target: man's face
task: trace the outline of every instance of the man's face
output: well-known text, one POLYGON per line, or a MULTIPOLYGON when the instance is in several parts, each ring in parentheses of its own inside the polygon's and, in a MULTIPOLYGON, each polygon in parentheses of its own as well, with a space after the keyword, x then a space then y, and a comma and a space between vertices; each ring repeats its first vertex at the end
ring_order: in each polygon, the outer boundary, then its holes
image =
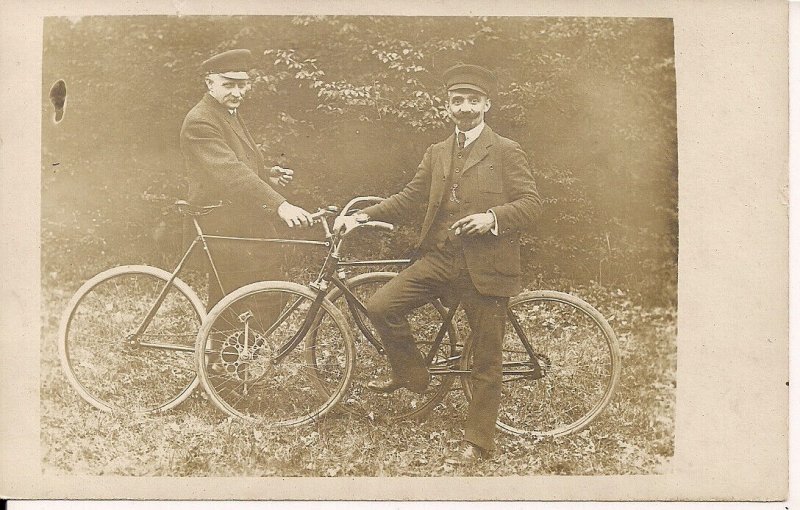
POLYGON ((210 95, 228 109, 233 109, 239 106, 246 92, 251 88, 248 80, 242 80, 226 78, 216 74, 211 74, 206 77, 206 83, 210 95))
POLYGON ((447 109, 450 116, 461 131, 466 131, 479 125, 484 119, 485 113, 490 109, 491 103, 488 97, 476 91, 468 89, 458 89, 453 91, 448 91, 448 98, 447 109))

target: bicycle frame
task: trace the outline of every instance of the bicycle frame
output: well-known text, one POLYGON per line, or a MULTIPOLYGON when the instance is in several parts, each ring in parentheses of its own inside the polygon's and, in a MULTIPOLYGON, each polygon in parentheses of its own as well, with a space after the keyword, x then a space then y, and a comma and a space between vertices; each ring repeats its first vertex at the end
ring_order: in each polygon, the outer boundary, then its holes
MULTIPOLYGON (((302 326, 292 338, 279 348, 273 362, 278 363, 301 343, 316 321, 318 312, 329 292, 331 283, 341 290, 351 315, 357 326, 368 342, 381 354, 385 354, 385 349, 363 321, 362 314, 366 314, 366 306, 350 289, 339 274, 340 268, 385 265, 407 265, 411 263, 411 259, 372 260, 364 261, 339 261, 338 246, 332 244, 332 249, 325 261, 318 279, 309 286, 318 292, 310 307, 302 326)), ((508 308, 507 316, 519 339, 532 362, 511 361, 503 363, 503 375, 537 379, 543 376, 544 372, 539 362, 531 343, 513 312, 508 308)), ((448 311, 425 358, 431 375, 469 374, 470 370, 457 368, 461 353, 433 365, 433 360, 460 306, 460 302, 456 302, 448 311)), ((267 334, 274 330, 296 307, 291 305, 268 330, 267 334)))
MULTIPOLYGON (((337 274, 342 267, 346 267, 395 264, 400 265, 411 263, 410 259, 402 259, 340 262, 337 255, 330 253, 324 264, 320 277, 308 286, 318 293, 311 305, 302 326, 289 341, 279 348, 274 360, 275 364, 279 362, 300 344, 316 321, 318 312, 330 291, 331 283, 343 292, 351 314, 357 326, 367 339, 382 355, 385 351, 380 343, 364 323, 358 311, 366 314, 366 307, 352 292, 342 278, 337 274)), ((267 333, 273 331, 296 307, 291 305, 275 322, 269 329, 267 333)))
POLYGON ((184 268, 189 258, 198 246, 202 246, 203 251, 212 269, 217 284, 224 295, 225 291, 211 253, 208 240, 284 244, 297 244, 328 247, 331 242, 325 241, 267 238, 248 238, 228 236, 208 235, 204 234, 196 217, 191 217, 197 235, 180 259, 177 265, 171 273, 170 277, 163 287, 143 320, 136 330, 126 336, 126 341, 130 347, 141 347, 190 352, 194 349, 188 347, 139 341, 140 336, 144 333, 166 297, 175 280, 184 268))

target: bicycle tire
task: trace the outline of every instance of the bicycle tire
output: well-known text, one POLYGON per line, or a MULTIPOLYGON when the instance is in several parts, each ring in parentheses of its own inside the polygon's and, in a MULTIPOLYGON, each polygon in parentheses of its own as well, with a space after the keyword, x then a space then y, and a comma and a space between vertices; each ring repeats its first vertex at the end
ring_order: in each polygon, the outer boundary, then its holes
POLYGON ((308 333, 282 361, 275 362, 275 357, 280 347, 300 331, 317 293, 309 288, 295 283, 280 281, 263 281, 244 286, 225 297, 211 310, 198 335, 195 345, 199 377, 210 399, 218 409, 231 416, 266 427, 295 426, 318 419, 339 402, 352 378, 355 356, 352 335, 341 312, 326 299, 321 304, 318 319, 312 324, 316 329, 316 343, 310 342, 308 333))
MULTIPOLYGON (((497 426, 502 431, 515 435, 524 435, 557 437, 581 431, 591 424, 611 401, 619 381, 621 370, 621 358, 617 338, 607 321, 596 309, 581 299, 566 293, 551 291, 527 291, 511 299, 508 307, 517 322, 516 328, 508 316, 503 344, 503 386, 497 426), (520 339, 518 331, 523 331, 532 346, 535 359, 530 356, 520 339), (535 374, 536 365, 545 372, 535 374)), ((471 366, 472 346, 468 341, 463 360, 465 371, 471 366)), ((472 398, 471 382, 468 375, 462 377, 462 384, 468 399, 472 398)))
POLYGON ((140 265, 127 265, 113 268, 97 274, 81 286, 69 301, 61 320, 57 339, 61 366, 69 383, 85 401, 101 411, 137 414, 147 414, 165 411, 178 405, 187 398, 198 383, 194 365, 194 340, 205 316, 205 307, 199 298, 185 282, 176 278, 161 305, 140 338, 143 343, 160 343, 164 348, 146 347, 129 342, 126 337, 140 325, 172 275, 163 269, 140 265))
MULTIPOLYGON (((419 420, 425 417, 442 402, 455 380, 455 375, 437 373, 449 362, 454 369, 458 369, 458 336, 454 327, 449 328, 448 337, 443 340, 433 361, 431 385, 422 395, 401 388, 389 395, 383 395, 372 392, 366 386, 367 382, 375 378, 390 375, 390 369, 386 355, 379 352, 377 348, 369 342, 350 314, 346 314, 354 335, 356 350, 356 372, 348 392, 342 400, 341 407, 352 414, 377 420, 391 422, 411 419, 419 420)), ((441 323, 447 314, 447 309, 437 300, 412 312, 409 319, 417 346, 423 356, 427 355, 441 323)), ((363 302, 398 273, 386 271, 361 274, 346 280, 346 286, 363 302)), ((328 295, 329 299, 343 311, 348 309, 343 292, 337 287, 328 295)), ((380 340, 366 315, 358 309, 354 311, 380 344, 380 340)))

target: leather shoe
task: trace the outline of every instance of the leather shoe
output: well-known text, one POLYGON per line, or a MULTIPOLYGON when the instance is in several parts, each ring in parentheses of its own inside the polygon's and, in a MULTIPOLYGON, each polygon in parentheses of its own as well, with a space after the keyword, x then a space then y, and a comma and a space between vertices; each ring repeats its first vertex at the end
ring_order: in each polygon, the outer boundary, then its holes
POLYGON ((476 445, 465 441, 460 450, 453 449, 444 461, 448 464, 465 466, 477 464, 487 459, 491 456, 491 453, 476 445))
POLYGON ((486 450, 478 446, 468 442, 466 444, 461 452, 461 461, 466 464, 475 463, 479 461, 487 459, 490 457, 490 453, 486 450))
POLYGON ((410 381, 405 379, 401 379, 391 376, 372 380, 367 383, 367 388, 375 392, 385 394, 389 394, 401 388, 405 388, 413 392, 421 394, 427 389, 431 377, 426 373, 427 377, 423 380, 417 381, 410 381))

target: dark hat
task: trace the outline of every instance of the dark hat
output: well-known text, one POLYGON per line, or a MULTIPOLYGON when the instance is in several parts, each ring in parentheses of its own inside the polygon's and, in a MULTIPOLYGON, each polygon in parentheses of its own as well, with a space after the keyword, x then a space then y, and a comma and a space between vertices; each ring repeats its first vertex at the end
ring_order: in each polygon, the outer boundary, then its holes
POLYGON ((444 71, 443 76, 447 90, 450 91, 458 89, 469 89, 477 91, 488 96, 494 93, 496 86, 496 79, 493 73, 484 67, 470 64, 457 64, 444 71))
POLYGON ((203 74, 218 74, 226 78, 233 79, 249 79, 248 71, 251 66, 251 51, 246 49, 235 49, 223 52, 208 59, 201 64, 201 70, 203 74))

